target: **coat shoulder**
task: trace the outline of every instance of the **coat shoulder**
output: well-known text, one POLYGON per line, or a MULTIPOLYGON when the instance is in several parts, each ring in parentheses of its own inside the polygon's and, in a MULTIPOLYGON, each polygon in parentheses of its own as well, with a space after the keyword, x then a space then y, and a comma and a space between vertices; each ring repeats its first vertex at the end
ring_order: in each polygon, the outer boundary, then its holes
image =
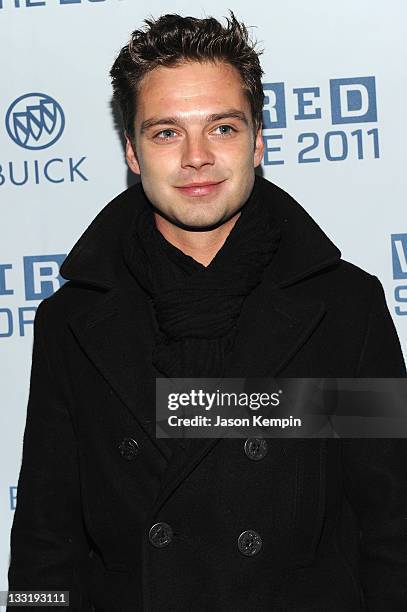
POLYGON ((373 293, 379 291, 379 293, 383 291, 382 285, 379 279, 374 275, 352 263, 346 260, 341 259, 338 263, 315 274, 305 280, 308 290, 316 295, 320 292, 320 297, 337 297, 338 299, 347 301, 351 300, 359 303, 369 301, 373 293))

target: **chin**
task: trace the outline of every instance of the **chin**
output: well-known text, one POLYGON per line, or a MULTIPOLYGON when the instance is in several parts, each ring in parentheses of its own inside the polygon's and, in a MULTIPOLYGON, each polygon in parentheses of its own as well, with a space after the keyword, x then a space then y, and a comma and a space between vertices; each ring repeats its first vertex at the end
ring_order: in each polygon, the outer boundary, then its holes
POLYGON ((170 218, 179 223, 192 226, 208 226, 219 222, 227 213, 226 211, 213 209, 210 204, 202 201, 201 203, 193 203, 187 208, 181 203, 178 208, 170 212, 170 218))
POLYGON ((175 220, 175 224, 182 225, 189 228, 203 229, 212 227, 214 225, 221 223, 221 219, 219 217, 209 218, 198 218, 194 217, 189 219, 175 220))

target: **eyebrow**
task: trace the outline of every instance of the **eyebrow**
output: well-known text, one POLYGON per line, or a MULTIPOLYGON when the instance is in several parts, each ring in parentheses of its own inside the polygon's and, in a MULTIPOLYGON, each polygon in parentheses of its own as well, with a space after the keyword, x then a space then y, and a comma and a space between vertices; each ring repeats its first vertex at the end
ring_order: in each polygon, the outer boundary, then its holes
MULTIPOLYGON (((244 112, 232 109, 224 112, 211 114, 205 117, 205 123, 212 123, 221 120, 234 118, 241 121, 248 126, 248 120, 244 112)), ((152 127, 159 125, 176 125, 174 126, 182 125, 182 121, 175 116, 171 117, 165 117, 161 118, 153 117, 142 122, 141 127, 141 134, 152 127)))

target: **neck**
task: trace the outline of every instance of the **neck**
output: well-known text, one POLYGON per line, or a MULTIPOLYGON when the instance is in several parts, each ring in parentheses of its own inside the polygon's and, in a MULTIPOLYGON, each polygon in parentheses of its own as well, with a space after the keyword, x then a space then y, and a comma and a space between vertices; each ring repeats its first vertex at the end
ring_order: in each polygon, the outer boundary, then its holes
POLYGON ((203 231, 197 232, 183 230, 170 222, 158 214, 154 213, 155 222, 157 228, 167 241, 177 248, 203 265, 207 267, 225 242, 241 213, 239 212, 226 222, 215 229, 207 232, 203 231))

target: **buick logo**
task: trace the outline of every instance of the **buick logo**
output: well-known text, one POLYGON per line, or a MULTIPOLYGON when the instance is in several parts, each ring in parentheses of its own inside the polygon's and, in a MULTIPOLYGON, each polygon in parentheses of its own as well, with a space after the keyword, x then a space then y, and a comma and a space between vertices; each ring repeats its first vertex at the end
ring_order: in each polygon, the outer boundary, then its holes
POLYGON ((65 119, 63 111, 59 103, 48 95, 40 93, 30 93, 21 96, 14 101, 10 106, 6 115, 6 129, 11 139, 18 145, 26 149, 35 150, 44 149, 52 145, 59 139, 63 132, 65 123, 65 119))

